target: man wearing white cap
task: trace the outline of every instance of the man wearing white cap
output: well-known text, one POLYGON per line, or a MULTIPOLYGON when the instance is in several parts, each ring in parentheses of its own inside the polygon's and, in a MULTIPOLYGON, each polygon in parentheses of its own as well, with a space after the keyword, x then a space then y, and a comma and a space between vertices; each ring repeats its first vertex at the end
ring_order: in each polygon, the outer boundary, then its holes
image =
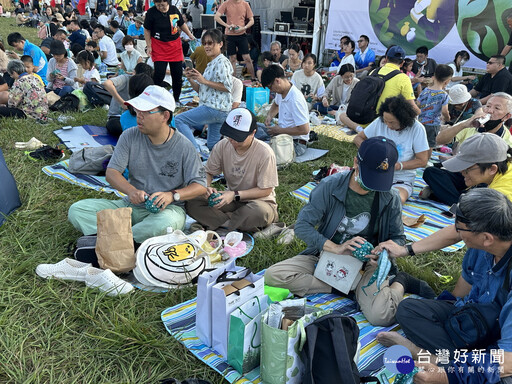
POLYGON ((175 108, 175 102, 172 95, 162 87, 152 85, 146 88, 142 94, 126 103, 134 108, 137 116, 137 126, 124 131, 120 137, 106 172, 106 177, 111 186, 126 195, 122 200, 92 199, 83 200, 75 203, 69 208, 68 217, 73 226, 86 235, 97 234, 96 221, 96 213, 101 210, 128 207, 132 207, 132 229, 134 242, 141 243, 148 238, 164 234, 169 226, 175 229, 183 229, 185 221, 184 201, 201 195, 206 192, 205 172, 193 145, 182 135, 169 125, 175 108), (158 212, 153 213, 146 209, 145 204, 146 199, 151 200, 154 207, 158 207, 158 212), (123 173, 127 167, 129 172, 129 180, 123 178, 123 173))
POLYGON ((237 108, 230 112, 221 128, 220 133, 226 137, 215 145, 206 164, 207 182, 207 192, 205 196, 187 202, 187 213, 207 228, 214 230, 220 227, 235 230, 254 232, 278 220, 277 207, 274 189, 278 184, 278 176, 275 156, 270 146, 254 137, 257 128, 255 116, 248 110, 244 108, 237 108), (214 176, 223 173, 227 183, 228 189, 224 191, 218 191, 210 185, 214 176), (221 194, 208 204, 208 198, 215 193, 221 194))

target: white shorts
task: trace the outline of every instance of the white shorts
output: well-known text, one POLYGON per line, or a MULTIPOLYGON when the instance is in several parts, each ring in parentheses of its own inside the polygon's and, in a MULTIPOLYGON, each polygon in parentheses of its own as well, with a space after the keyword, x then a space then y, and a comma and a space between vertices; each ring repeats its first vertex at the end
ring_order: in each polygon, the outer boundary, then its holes
POLYGON ((413 186, 410 184, 406 183, 402 181, 396 181, 391 187, 396 189, 400 188, 406 191, 407 193, 407 200, 412 194, 413 190, 413 186))

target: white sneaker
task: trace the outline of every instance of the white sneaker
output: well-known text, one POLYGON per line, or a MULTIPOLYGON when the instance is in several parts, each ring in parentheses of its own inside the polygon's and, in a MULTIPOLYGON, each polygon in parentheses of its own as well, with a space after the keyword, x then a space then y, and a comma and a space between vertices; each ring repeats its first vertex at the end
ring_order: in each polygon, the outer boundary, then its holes
POLYGON ((293 228, 285 228, 280 234, 277 240, 277 243, 280 244, 288 245, 288 244, 292 243, 295 237, 293 228))
POLYGON ((86 272, 87 268, 93 266, 89 263, 85 263, 69 258, 65 258, 65 259, 55 264, 41 264, 36 267, 36 274, 43 278, 57 278, 65 280, 85 281, 86 272))
POLYGON ((277 222, 279 223, 272 223, 264 229, 258 232, 254 233, 253 237, 259 239, 269 239, 281 233, 286 227, 285 223, 281 222, 277 222))
POLYGON ((121 294, 125 294, 131 292, 134 288, 132 285, 116 276, 110 269, 103 270, 98 268, 90 267, 86 269, 85 283, 87 287, 94 288, 98 288, 102 291, 107 292, 107 295, 111 296, 115 296, 121 294))

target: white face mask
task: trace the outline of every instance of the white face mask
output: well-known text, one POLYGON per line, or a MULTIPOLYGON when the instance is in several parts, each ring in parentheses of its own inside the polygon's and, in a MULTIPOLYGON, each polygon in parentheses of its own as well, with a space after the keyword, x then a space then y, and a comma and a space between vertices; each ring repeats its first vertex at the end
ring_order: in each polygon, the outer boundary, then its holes
POLYGON ((132 52, 134 48, 134 46, 132 45, 125 45, 125 50, 128 52, 132 52))
POLYGON ((462 66, 468 61, 464 59, 461 59, 460 64, 462 66))

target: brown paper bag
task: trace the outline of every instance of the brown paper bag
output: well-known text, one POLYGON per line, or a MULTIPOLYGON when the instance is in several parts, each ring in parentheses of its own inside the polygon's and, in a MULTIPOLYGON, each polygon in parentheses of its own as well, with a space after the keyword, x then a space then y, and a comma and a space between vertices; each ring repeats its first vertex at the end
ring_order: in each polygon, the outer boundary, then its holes
POLYGON ((60 99, 60 95, 59 97, 55 92, 52 91, 46 94, 46 95, 48 103, 48 106, 52 106, 54 103, 60 99))
POLYGON ((132 208, 119 208, 117 209, 105 209, 97 213, 97 235, 96 252, 100 267, 104 269, 109 269, 113 272, 118 273, 123 273, 132 270, 135 266, 135 259, 131 218, 132 208))
POLYGON ((422 225, 426 220, 426 218, 424 214, 423 214, 418 217, 411 217, 403 215, 402 214, 402 218, 403 224, 407 226, 412 228, 416 228, 422 225))

